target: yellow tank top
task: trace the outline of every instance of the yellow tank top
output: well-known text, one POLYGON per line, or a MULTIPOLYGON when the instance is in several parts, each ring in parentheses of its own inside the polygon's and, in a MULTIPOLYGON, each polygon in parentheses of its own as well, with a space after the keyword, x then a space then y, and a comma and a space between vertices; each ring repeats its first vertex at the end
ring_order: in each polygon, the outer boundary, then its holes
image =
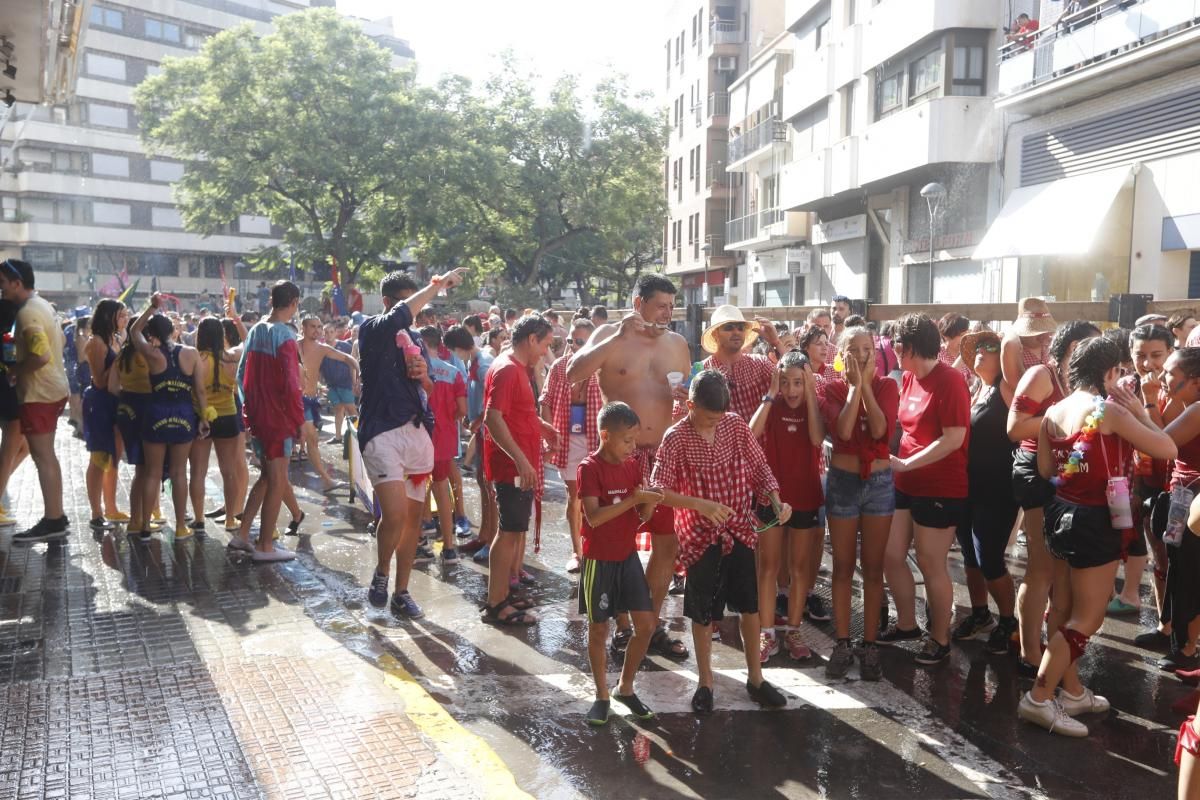
POLYGON ((117 367, 122 391, 127 392, 148 394, 152 392, 148 365, 141 353, 135 353, 130 363, 130 368, 126 369, 124 361, 118 356, 117 367))
POLYGON ((219 416, 229 416, 237 413, 234 395, 234 382, 215 361, 213 355, 208 352, 201 352, 200 356, 206 366, 207 379, 205 380, 204 387, 209 405, 214 408, 219 416), (213 371, 216 370, 218 388, 214 389, 213 371))

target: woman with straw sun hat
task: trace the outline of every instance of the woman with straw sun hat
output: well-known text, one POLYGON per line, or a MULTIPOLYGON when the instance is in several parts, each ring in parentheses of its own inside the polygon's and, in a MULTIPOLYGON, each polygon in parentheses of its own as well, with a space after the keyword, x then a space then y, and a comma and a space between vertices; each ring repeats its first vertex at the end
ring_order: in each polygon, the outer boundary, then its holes
POLYGON ((1030 367, 1046 363, 1049 359, 1049 345, 1057 325, 1046 301, 1036 297, 1027 297, 1019 301, 1017 317, 1005 333, 1002 343, 1001 362, 1003 379, 1010 392, 1014 391, 1023 373, 1030 367))

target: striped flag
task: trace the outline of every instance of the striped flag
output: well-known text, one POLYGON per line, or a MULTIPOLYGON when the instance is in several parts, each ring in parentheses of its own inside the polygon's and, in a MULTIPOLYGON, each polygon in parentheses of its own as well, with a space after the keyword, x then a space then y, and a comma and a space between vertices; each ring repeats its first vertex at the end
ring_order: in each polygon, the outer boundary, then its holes
POLYGON ((121 293, 117 299, 126 306, 130 305, 131 299, 136 292, 140 282, 140 278, 138 278, 128 287, 121 293))

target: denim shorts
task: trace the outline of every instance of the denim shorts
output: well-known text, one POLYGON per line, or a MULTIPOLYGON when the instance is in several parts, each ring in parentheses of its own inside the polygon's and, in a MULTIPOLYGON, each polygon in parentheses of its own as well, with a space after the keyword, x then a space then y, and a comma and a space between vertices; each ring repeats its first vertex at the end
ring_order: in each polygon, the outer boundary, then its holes
POLYGON ((852 472, 830 467, 827 472, 826 507, 829 518, 852 519, 862 515, 871 516, 891 516, 895 510, 895 496, 892 470, 886 469, 872 473, 865 479, 852 472))

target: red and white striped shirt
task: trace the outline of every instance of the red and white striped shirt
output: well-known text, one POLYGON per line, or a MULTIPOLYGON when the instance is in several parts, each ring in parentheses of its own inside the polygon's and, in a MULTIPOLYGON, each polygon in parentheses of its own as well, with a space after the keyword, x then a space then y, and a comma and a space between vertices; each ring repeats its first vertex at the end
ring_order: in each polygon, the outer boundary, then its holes
POLYGON ((770 386, 771 376, 775 366, 766 356, 754 355, 741 355, 729 366, 718 360, 714 354, 703 362, 704 369, 721 371, 725 376, 730 390, 730 409, 748 423, 770 386))
POLYGON ((753 499, 755 493, 777 492, 780 486, 771 471, 765 455, 746 422, 735 413, 726 413, 716 425, 711 443, 696 431, 689 416, 669 428, 657 453, 651 485, 670 489, 686 496, 706 499, 730 507, 734 513, 724 524, 710 522, 693 509, 675 509, 675 528, 679 541, 678 567, 685 568, 695 563, 712 544, 720 544, 723 554, 731 553, 735 539, 753 550, 759 536, 754 532, 753 499))

